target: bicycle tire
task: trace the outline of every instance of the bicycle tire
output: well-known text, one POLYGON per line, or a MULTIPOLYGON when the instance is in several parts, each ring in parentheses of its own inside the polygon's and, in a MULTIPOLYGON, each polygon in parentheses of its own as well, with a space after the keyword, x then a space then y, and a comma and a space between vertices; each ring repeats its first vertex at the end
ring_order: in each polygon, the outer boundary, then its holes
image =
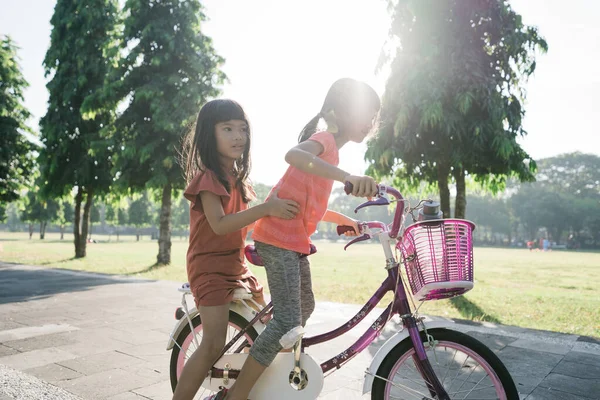
MULTIPOLYGON (((178 377, 178 371, 182 370, 179 367, 181 347, 183 346, 191 332, 189 324, 187 323, 176 339, 176 343, 172 349, 170 361, 170 378, 172 390, 174 392, 177 385, 178 377)), ((229 316, 228 325, 239 331, 248 326, 248 321, 237 313, 230 311, 229 316)), ((252 344, 258 335, 254 327, 250 327, 246 333, 246 339, 249 339, 250 344, 252 344)), ((199 314, 192 319, 192 324, 194 327, 194 332, 198 332, 197 328, 201 325, 201 319, 199 314)))
MULTIPOLYGON (((476 361, 483 367, 482 360, 486 363, 496 376, 498 381, 501 385, 507 400, 519 400, 519 395, 512 377, 503 363, 488 347, 476 339, 463 333, 447 329, 440 328, 436 329, 431 329, 427 332, 439 343, 437 346, 448 346, 452 347, 453 344, 469 349, 476 357, 469 355, 469 357, 476 361)), ((386 379, 386 380, 375 377, 372 388, 372 393, 371 398, 374 400, 386 400, 390 397, 389 392, 392 386, 388 381, 393 381, 394 376, 390 376, 390 373, 394 375, 399 368, 399 366, 395 365, 408 357, 407 352, 414 353, 414 349, 410 338, 408 338, 397 345, 388 353, 379 367, 376 375, 386 379)), ((425 333, 421 331, 421 340, 427 344, 425 333)), ((408 396, 407 398, 415 398, 414 393, 412 397, 408 396)), ((496 378, 489 376, 492 381, 496 378)), ((406 388, 406 393, 410 393, 406 388)), ((399 398, 394 396, 395 399, 399 398)))

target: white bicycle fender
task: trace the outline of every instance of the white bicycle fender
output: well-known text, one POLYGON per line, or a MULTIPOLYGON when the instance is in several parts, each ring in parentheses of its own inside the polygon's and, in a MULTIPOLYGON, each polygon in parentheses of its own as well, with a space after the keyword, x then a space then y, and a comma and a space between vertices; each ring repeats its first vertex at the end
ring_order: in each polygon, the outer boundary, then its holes
MULTIPOLYGON (((174 347, 176 339, 188 323, 188 318, 184 315, 175 325, 170 335, 166 350, 170 350, 174 347)), ((230 306, 230 310, 239 315, 247 321, 251 321, 255 316, 257 311, 252 311, 239 302, 232 302, 230 306)), ((265 325, 258 320, 253 326, 259 335, 264 329, 265 325)), ((198 311, 195 307, 189 308, 189 317, 191 321, 198 315, 198 311)))
MULTIPOLYGON (((363 395, 371 391, 374 379, 373 375, 368 373, 376 374, 382 362, 389 352, 397 345, 406 339, 410 340, 407 328, 398 332, 388 339, 376 353, 365 375, 363 386, 363 395)), ((450 328, 454 322, 450 321, 432 321, 430 322, 426 322, 427 329, 442 328, 450 328)))

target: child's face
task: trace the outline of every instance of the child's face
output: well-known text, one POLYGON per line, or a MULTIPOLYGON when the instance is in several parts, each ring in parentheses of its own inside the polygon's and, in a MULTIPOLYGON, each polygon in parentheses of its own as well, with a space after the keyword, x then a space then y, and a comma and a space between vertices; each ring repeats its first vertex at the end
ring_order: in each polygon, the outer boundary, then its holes
POLYGON ((215 132, 218 154, 226 161, 234 161, 240 158, 243 154, 246 148, 248 141, 249 129, 247 123, 242 120, 230 120, 215 124, 215 132))
POLYGON ((349 140, 357 143, 361 143, 371 131, 374 125, 378 112, 378 110, 370 109, 365 109, 361 110, 355 110, 352 114, 348 115, 344 119, 346 122, 346 126, 344 130, 349 140))

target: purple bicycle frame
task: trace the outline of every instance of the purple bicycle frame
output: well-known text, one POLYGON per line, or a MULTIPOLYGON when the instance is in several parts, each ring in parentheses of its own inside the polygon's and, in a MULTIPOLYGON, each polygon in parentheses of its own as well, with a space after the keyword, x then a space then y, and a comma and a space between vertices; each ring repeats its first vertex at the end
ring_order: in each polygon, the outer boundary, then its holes
MULTIPOLYGON (((416 366, 424 378, 432 397, 437 393, 438 399, 449 399, 443 387, 437 378, 426 355, 424 347, 417 325, 417 321, 411 312, 407 296, 399 274, 398 265, 388 270, 388 275, 374 294, 356 315, 345 324, 329 332, 315 336, 305 338, 301 341, 303 348, 326 342, 341 336, 355 327, 375 308, 388 291, 395 291, 395 298, 358 340, 347 349, 334 357, 320 364, 323 374, 334 368, 338 369, 343 365, 370 345, 380 333, 390 318, 398 313, 401 317, 405 328, 407 328, 416 353, 413 358, 416 366)), ((273 309, 270 302, 266 307, 257 314, 224 348, 219 358, 223 355, 247 332, 248 328, 273 309)), ((214 378, 223 378, 223 370, 213 367, 210 374, 214 378)), ((238 378, 239 370, 228 370, 228 377, 234 379, 238 378)), ((235 352, 239 351, 245 346, 244 342, 235 352)))

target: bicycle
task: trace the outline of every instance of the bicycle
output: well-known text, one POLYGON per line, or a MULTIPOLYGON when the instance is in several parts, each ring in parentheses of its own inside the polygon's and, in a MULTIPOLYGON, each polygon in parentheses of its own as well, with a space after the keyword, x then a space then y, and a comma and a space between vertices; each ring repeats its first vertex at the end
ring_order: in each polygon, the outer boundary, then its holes
MULTIPOLYGON (((341 367, 373 342, 394 315, 399 315, 404 327, 388 339, 375 355, 365 374, 363 393, 371 392, 371 399, 393 399, 410 398, 443 400, 456 399, 487 399, 518 400, 519 396, 513 380, 505 366, 491 350, 475 338, 447 328, 443 322, 426 323, 411 307, 407 290, 411 291, 413 299, 421 302, 458 296, 473 288, 473 256, 472 235, 475 225, 470 221, 458 219, 441 219, 437 214, 440 206, 424 199, 414 207, 393 187, 380 185, 376 199, 361 204, 355 211, 372 205, 386 206, 396 201, 393 222, 388 225, 378 221, 360 222, 360 236, 346 244, 345 249, 355 243, 377 237, 385 253, 387 277, 361 310, 345 324, 327 333, 300 339, 296 342, 291 353, 279 353, 253 388, 249 398, 256 400, 276 399, 316 399, 322 390, 325 374, 341 367), (356 342, 343 352, 320 364, 305 352, 305 348, 332 340, 351 330, 369 314, 389 290, 393 292, 393 299, 384 311, 356 342), (400 252, 405 269, 404 274, 391 247, 400 252), (414 223, 405 228, 405 217, 410 214, 414 223), (419 219, 413 214, 419 212, 419 219)), ((250 294, 241 293, 231 305, 229 322, 231 337, 202 385, 207 390, 215 392, 233 384, 247 356, 246 351, 265 326, 261 321, 272 309, 271 303, 259 311, 252 307, 250 294)), ((167 350, 172 349, 171 364, 171 383, 174 390, 186 358, 193 353, 191 344, 201 333, 201 321, 196 309, 188 310, 184 301, 189 289, 182 296, 182 308, 178 308, 176 317, 179 321, 172 331, 167 350)), ((255 265, 261 265, 261 259, 250 244, 246 249, 246 258, 255 265)), ((338 235, 353 228, 338 226, 338 235)))

